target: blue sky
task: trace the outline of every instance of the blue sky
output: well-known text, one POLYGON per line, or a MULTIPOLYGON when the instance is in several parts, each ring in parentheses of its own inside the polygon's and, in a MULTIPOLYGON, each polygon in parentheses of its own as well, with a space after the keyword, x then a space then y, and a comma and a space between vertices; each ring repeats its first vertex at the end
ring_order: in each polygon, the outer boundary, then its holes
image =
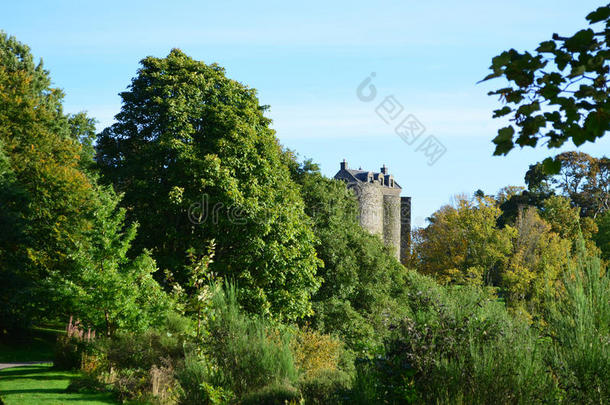
MULTIPOLYGON (((225 67, 230 77, 257 89, 261 103, 271 105, 269 114, 282 144, 319 163, 324 174, 332 177, 344 157, 352 167, 376 170, 385 163, 403 188, 403 195, 413 196, 413 224, 424 225, 424 219, 458 193, 473 193, 477 188, 493 194, 505 185, 522 185, 527 166, 559 151, 542 148, 515 150, 506 157, 493 157, 491 140, 502 123, 491 119, 492 110, 499 107, 498 101, 485 94, 503 83, 476 84, 486 73, 492 57, 506 49, 531 50, 555 32, 568 35, 585 26, 585 15, 603 3, 592 1, 515 1, 507 2, 473 1, 456 2, 422 1, 310 1, 306 2, 198 1, 117 1, 94 2, 54 1, 4 2, 0 16, 0 28, 30 46, 36 58, 42 57, 56 85, 66 91, 65 107, 68 112, 86 111, 98 120, 98 130, 110 124, 120 108, 119 92, 124 90, 137 71, 139 60, 148 55, 164 57, 174 46, 207 63, 216 62, 225 67), (374 111, 386 96, 393 96, 404 108, 403 115, 413 114, 427 129, 420 141, 433 134, 446 148, 446 153, 431 167, 417 145, 407 145, 374 111), (357 98, 356 89, 373 72, 377 98, 367 103, 357 98)), ((610 152, 610 136, 580 149, 597 156, 610 152)))

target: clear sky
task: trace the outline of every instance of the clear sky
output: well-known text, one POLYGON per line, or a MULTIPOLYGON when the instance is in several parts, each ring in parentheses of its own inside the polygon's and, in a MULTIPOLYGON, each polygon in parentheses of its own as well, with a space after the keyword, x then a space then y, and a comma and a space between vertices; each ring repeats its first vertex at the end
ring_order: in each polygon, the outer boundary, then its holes
MULTIPOLYGON (((68 112, 86 111, 98 120, 98 130, 110 124, 121 106, 118 94, 127 87, 138 68, 138 61, 147 55, 165 57, 174 46, 205 63, 216 62, 225 67, 230 77, 257 89, 261 103, 271 105, 270 116, 282 144, 319 163, 324 174, 332 177, 345 157, 350 167, 377 170, 385 163, 403 188, 403 195, 413 196, 413 224, 424 225, 424 219, 458 193, 473 193, 477 188, 492 194, 507 185, 522 185, 527 166, 559 151, 542 148, 515 150, 506 157, 493 157, 491 140, 502 123, 491 119, 492 110, 500 106, 497 100, 485 94, 503 83, 475 84, 486 75, 491 58, 506 49, 531 50, 555 32, 568 35, 585 26, 585 15, 603 3, 589 0, 467 1, 310 1, 304 2, 274 1, 61 1, 4 1, 0 13, 0 28, 30 46, 36 58, 42 57, 56 85, 66 91, 65 106, 68 112), (376 112, 376 107, 390 95, 405 109, 396 121, 411 113, 425 126, 426 132, 411 146, 394 133, 395 121, 388 125, 376 112), (434 135, 447 150, 432 167, 427 157, 417 148, 428 135, 434 135), (375 100, 363 103, 356 95, 357 86, 374 71, 375 100)), ((580 149, 597 156, 610 153, 610 135, 603 139, 580 149)))

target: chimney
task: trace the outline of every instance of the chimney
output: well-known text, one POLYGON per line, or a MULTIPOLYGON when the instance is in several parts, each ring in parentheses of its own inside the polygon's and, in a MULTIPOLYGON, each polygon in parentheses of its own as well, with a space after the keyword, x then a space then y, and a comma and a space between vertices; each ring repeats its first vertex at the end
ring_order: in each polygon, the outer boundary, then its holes
POLYGON ((347 170, 348 166, 346 161, 344 158, 343 160, 340 164, 340 169, 343 170, 347 170))
POLYGON ((382 169, 380 169, 382 174, 387 175, 388 173, 388 169, 385 164, 380 168, 382 169))

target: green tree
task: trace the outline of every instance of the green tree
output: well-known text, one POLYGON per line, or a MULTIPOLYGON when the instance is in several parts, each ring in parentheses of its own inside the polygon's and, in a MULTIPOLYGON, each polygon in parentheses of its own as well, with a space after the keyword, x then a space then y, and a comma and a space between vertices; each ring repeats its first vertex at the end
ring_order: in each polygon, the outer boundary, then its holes
POLYGON ((210 268, 224 278, 234 280, 241 290, 239 296, 248 311, 270 313, 279 318, 294 319, 311 313, 310 295, 319 287, 315 275, 319 262, 314 249, 314 238, 297 189, 281 156, 281 150, 254 90, 226 77, 223 69, 215 64, 209 65, 192 59, 175 48, 166 58, 146 57, 127 91, 120 94, 124 102, 116 123, 98 135, 97 159, 105 180, 112 183, 118 191, 125 194, 123 205, 128 211, 128 219, 140 222, 140 232, 134 241, 135 250, 150 249, 161 270, 171 270, 180 283, 186 284, 188 277, 186 251, 191 248, 202 249, 204 240, 216 240, 216 259, 210 268))
POLYGON ((287 153, 287 161, 291 163, 292 175, 300 186, 307 213, 312 219, 314 232, 317 238, 316 250, 319 258, 325 263, 318 273, 322 281, 321 287, 312 297, 314 313, 308 320, 321 331, 338 335, 348 344, 349 348, 361 354, 370 355, 380 348, 384 336, 387 332, 387 324, 401 315, 400 297, 404 292, 404 277, 407 271, 393 256, 378 236, 371 235, 359 225, 357 200, 353 192, 347 189, 345 182, 329 179, 321 175, 318 166, 309 161, 299 166, 292 157, 291 153, 287 153))
POLYGON ((596 220, 596 223, 598 227, 598 232, 594 235, 594 239, 598 248, 600 249, 602 259, 609 261, 610 259, 610 211, 606 211, 603 215, 599 216, 596 220))
POLYGON ((414 236, 414 266, 422 273, 434 276, 443 283, 496 285, 498 281, 500 269, 504 267, 512 248, 511 239, 515 233, 515 228, 508 226, 499 230, 497 223, 501 210, 493 197, 480 195, 471 200, 457 196, 455 206, 446 205, 429 217, 430 225, 417 231, 414 236))
POLYGON ((96 198, 93 184, 80 167, 82 152, 77 129, 71 130, 69 123, 70 117, 62 113, 62 92, 51 87, 49 75, 40 62, 36 66, 28 47, 0 31, 0 140, 5 158, 5 171, 11 181, 4 181, 3 195, 13 195, 1 208, 9 213, 12 220, 3 222, 2 237, 2 278, 11 280, 12 288, 3 290, 0 294, 6 325, 20 323, 43 313, 49 315, 66 308, 51 300, 57 290, 42 288, 40 281, 56 273, 68 278, 79 270, 71 256, 75 249, 75 242, 83 239, 91 224, 92 209, 90 202, 96 198))
POLYGON ((111 187, 98 187, 98 194, 92 226, 85 239, 78 244, 78 249, 73 255, 80 271, 76 277, 62 280, 49 278, 48 286, 64 286, 68 290, 74 290, 72 307, 82 321, 98 330, 104 330, 109 337, 118 330, 141 331, 149 327, 161 324, 172 305, 168 297, 152 275, 158 268, 147 250, 132 260, 127 255, 137 231, 137 224, 125 225, 126 210, 118 207, 121 198, 115 194, 111 187))
POLYGON ((505 268, 502 272, 502 280, 501 284, 504 289, 507 302, 512 308, 522 311, 528 316, 540 315, 547 304, 546 299, 554 296, 561 277, 569 262, 572 241, 568 239, 563 239, 556 233, 551 231, 552 227, 542 219, 534 207, 528 207, 521 210, 515 225, 516 234, 512 242, 512 252, 505 268))
MULTIPOLYGON (((568 37, 564 37, 554 34, 551 40, 542 42, 534 52, 520 52, 512 49, 494 57, 490 68, 492 72, 483 81, 504 76, 509 84, 488 94, 498 96, 507 105, 494 111, 493 118, 509 116, 511 124, 500 129, 497 137, 492 141, 496 144, 495 155, 505 155, 517 145, 535 147, 539 141, 545 141, 548 148, 557 148, 570 139, 578 146, 588 141, 593 142, 604 135, 610 128, 610 113, 608 77, 609 41, 606 33, 610 26, 610 5, 605 5, 588 14, 586 18, 591 27, 583 29, 568 37)), ((550 158, 545 161, 547 168, 557 172, 559 168, 559 162, 553 162, 550 158)))
POLYGON ((119 199, 111 189, 98 186, 92 165, 93 161, 92 147, 93 121, 84 114, 67 115, 62 112, 62 92, 50 87, 51 79, 40 63, 35 64, 29 48, 12 37, 0 32, 0 201, 2 209, 0 216, 0 281, 5 287, 0 292, 0 322, 4 328, 22 327, 41 318, 66 318, 72 314, 93 326, 110 331, 118 327, 137 328, 162 312, 159 307, 167 304, 149 273, 154 270, 154 263, 144 255, 132 261, 125 256, 135 232, 135 226, 124 227, 124 211, 116 209, 119 199))
POLYGON ((584 217, 580 217, 580 208, 572 205, 568 198, 561 196, 552 196, 543 202, 541 213, 542 218, 548 222, 551 226, 553 231, 561 237, 572 241, 573 249, 576 247, 576 241, 582 238, 589 252, 597 254, 598 250, 592 240, 593 236, 597 233, 597 226, 595 222, 592 218, 584 217))

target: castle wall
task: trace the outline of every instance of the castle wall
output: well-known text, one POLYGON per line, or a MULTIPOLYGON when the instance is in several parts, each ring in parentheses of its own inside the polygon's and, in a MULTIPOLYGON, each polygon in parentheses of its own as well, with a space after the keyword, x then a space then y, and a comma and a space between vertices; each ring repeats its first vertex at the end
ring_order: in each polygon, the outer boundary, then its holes
POLYGON ((400 197, 400 234, 401 232, 400 241, 400 259, 401 263, 405 264, 407 260, 410 255, 411 233, 411 197, 400 197))
POLYGON ((381 192, 380 187, 372 183, 362 183, 353 188, 359 200, 360 212, 360 223, 362 227, 366 229, 371 233, 383 236, 384 211, 383 206, 383 195, 381 192))
POLYGON ((388 193, 384 193, 383 200, 384 221, 383 228, 383 237, 385 245, 391 248, 396 258, 400 260, 401 242, 401 223, 400 219, 401 213, 401 200, 399 195, 395 193, 392 194, 388 193))

